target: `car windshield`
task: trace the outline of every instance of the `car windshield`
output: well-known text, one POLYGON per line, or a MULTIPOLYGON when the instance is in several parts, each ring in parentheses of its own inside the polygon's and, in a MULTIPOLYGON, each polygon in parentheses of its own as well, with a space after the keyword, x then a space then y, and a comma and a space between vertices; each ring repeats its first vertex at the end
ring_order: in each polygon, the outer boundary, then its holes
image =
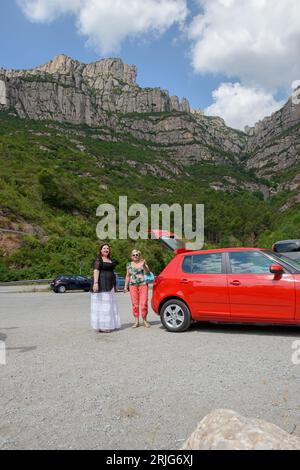
POLYGON ((272 256, 273 259, 277 259, 279 263, 282 262, 287 265, 293 268, 296 272, 300 272, 300 261, 297 261, 286 256, 280 253, 275 253, 271 251, 267 251, 266 249, 265 253, 271 256, 272 256))

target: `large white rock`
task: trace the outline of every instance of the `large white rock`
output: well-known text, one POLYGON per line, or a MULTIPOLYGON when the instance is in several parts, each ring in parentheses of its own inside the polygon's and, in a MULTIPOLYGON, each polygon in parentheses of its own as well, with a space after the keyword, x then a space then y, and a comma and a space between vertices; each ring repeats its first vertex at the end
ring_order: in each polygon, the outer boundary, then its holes
POLYGON ((202 419, 197 428, 186 442, 182 449, 187 450, 300 450, 300 438, 292 435, 271 423, 257 419, 249 419, 230 410, 219 409, 214 411, 202 419))
POLYGON ((6 92, 6 86, 4 81, 2 80, 0 80, 0 105, 7 105, 6 92))

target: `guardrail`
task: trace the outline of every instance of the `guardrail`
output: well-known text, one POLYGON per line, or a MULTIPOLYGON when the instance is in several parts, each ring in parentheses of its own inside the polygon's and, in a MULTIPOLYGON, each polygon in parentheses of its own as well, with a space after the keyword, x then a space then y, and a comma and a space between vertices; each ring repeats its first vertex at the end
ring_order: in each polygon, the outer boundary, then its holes
POLYGON ((52 279, 50 280, 35 280, 25 281, 27 280, 21 281, 14 281, 4 282, 0 282, 0 286, 7 286, 22 285, 41 284, 48 284, 52 282, 54 280, 52 279))
POLYGON ((9 229, 5 229, 1 228, 0 229, 1 234, 2 232, 7 233, 20 234, 25 235, 29 235, 28 233, 21 231, 9 229))

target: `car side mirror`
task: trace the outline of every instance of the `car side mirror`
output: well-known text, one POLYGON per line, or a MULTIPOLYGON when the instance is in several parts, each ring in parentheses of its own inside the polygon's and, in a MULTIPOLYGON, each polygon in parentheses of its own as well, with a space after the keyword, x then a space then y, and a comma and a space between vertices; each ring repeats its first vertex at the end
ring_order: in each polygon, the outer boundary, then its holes
POLYGON ((284 268, 280 265, 275 264, 270 266, 270 272, 273 274, 278 275, 282 275, 284 272, 284 268))

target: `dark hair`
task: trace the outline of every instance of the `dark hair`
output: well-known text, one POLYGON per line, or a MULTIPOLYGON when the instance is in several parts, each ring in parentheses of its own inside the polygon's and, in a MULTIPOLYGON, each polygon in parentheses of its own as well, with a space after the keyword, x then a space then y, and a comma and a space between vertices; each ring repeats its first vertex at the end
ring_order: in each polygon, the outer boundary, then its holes
POLYGON ((98 257, 100 257, 101 259, 102 255, 101 252, 104 246, 108 246, 109 250, 108 259, 111 259, 111 248, 109 244, 107 243, 102 244, 99 248, 98 255, 98 257))

